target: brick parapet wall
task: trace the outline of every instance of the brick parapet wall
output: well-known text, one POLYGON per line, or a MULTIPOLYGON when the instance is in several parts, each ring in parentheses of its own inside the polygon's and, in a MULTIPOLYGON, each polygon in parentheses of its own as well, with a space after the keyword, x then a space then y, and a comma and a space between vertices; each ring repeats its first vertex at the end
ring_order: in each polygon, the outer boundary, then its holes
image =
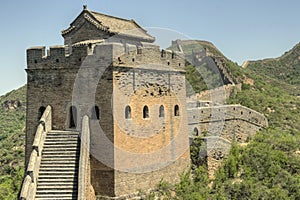
POLYGON ((231 143, 235 141, 241 144, 246 143, 256 134, 256 132, 268 126, 268 119, 262 114, 246 107, 239 105, 223 105, 221 106, 215 106, 192 108, 188 109, 189 134, 192 141, 196 134, 195 130, 197 130, 198 135, 204 138, 206 145, 207 164, 210 178, 214 178, 215 171, 221 166, 223 158, 227 156, 231 147, 231 143))
MULTIPOLYGON (((174 71, 175 70, 184 72, 185 59, 183 54, 166 50, 160 50, 159 46, 149 43, 143 43, 139 46, 128 44, 114 43, 104 42, 100 43, 86 43, 82 45, 72 46, 72 53, 69 55, 69 45, 55 46, 51 46, 47 51, 45 46, 27 48, 27 63, 28 69, 42 69, 65 68, 79 68, 87 56, 97 54, 104 49, 106 49, 109 54, 111 54, 111 48, 114 48, 113 65, 118 66, 126 66, 131 68, 135 67, 139 67, 153 69, 153 65, 160 70, 174 71)), ((106 57, 105 52, 102 57, 106 57)))

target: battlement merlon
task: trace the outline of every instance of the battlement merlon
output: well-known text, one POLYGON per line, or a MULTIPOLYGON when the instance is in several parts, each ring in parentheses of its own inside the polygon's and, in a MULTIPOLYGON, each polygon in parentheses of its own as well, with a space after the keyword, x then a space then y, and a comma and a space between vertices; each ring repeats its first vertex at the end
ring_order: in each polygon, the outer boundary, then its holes
POLYGON ((42 60, 46 55, 46 47, 44 46, 35 46, 37 47, 32 47, 28 49, 27 50, 27 64, 41 62, 42 60))
POLYGON ((75 45, 72 45, 72 52, 70 55, 68 51, 68 46, 64 45, 60 46, 51 46, 47 52, 45 46, 38 47, 34 47, 27 49, 27 61, 28 69, 58 68, 79 67, 87 56, 95 56, 110 62, 115 66, 137 68, 140 66, 144 66, 153 64, 164 65, 160 70, 180 71, 185 72, 184 68, 185 64, 185 58, 183 53, 166 50, 160 50, 160 46, 150 43, 143 43, 139 46, 129 44, 115 43, 104 42, 98 43, 91 43, 86 42, 75 45))

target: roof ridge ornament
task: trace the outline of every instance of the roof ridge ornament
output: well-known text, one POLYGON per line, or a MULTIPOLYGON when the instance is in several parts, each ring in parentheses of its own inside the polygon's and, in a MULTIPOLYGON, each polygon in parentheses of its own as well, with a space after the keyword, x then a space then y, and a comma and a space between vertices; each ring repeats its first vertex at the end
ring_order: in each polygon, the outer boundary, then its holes
POLYGON ((83 5, 83 10, 87 10, 87 5, 83 5))

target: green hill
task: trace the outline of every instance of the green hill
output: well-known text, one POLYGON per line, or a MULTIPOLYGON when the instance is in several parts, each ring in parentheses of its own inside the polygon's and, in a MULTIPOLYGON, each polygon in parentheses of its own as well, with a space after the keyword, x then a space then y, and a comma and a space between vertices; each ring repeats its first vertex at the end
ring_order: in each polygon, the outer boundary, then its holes
MULTIPOLYGON (((258 133, 250 142, 247 147, 240 147, 236 146, 232 148, 231 153, 228 157, 223 166, 219 171, 211 191, 214 197, 220 197, 226 199, 300 199, 300 157, 299 153, 300 147, 300 99, 291 94, 292 89, 295 86, 285 82, 287 80, 278 80, 272 73, 264 72, 257 72, 255 68, 250 67, 246 69, 239 69, 244 79, 249 78, 254 81, 254 85, 243 84, 243 90, 235 96, 228 100, 228 103, 238 103, 251 108, 265 114, 269 121, 270 127, 258 133)), ((295 82, 300 80, 300 77, 294 77, 295 82)), ((261 68, 265 67, 262 63, 261 68)), ((294 73, 291 69, 290 73, 294 73)))
POLYGON ((250 61, 247 67, 253 73, 258 74, 267 75, 270 80, 271 81, 283 84, 282 85, 281 88, 288 90, 291 94, 296 95, 300 95, 300 43, 295 46, 295 47, 288 51, 278 58, 261 60, 257 61, 250 61))
POLYGON ((12 91, 5 95, 1 97, 0 102, 0 170, 0 199, 5 199, 9 200, 16 199, 20 188, 23 176, 24 170, 24 155, 25 133, 26 106, 26 87, 24 86, 20 88, 12 91), (10 109, 6 107, 12 101, 17 101, 20 103, 17 108, 10 107, 10 109))

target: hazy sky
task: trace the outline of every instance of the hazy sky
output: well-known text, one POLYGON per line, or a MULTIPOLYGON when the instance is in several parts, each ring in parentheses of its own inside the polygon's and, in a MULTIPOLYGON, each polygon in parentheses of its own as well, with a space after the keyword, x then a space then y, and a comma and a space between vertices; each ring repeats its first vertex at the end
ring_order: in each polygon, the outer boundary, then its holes
POLYGON ((67 27, 82 10, 82 5, 87 3, 88 9, 128 19, 134 19, 142 26, 148 28, 150 32, 163 36, 179 36, 183 38, 207 40, 212 42, 230 59, 240 64, 246 60, 255 60, 270 57, 277 57, 290 49, 300 41, 300 1, 296 0, 212 0, 208 1, 198 0, 147 0, 87 0, 83 1, 73 0, 50 0, 46 1, 40 0, 3 0, 0 9, 1 41, 0 56, 0 95, 24 85, 26 81, 26 49, 31 46, 41 45, 50 46, 64 43, 59 32, 67 27))

